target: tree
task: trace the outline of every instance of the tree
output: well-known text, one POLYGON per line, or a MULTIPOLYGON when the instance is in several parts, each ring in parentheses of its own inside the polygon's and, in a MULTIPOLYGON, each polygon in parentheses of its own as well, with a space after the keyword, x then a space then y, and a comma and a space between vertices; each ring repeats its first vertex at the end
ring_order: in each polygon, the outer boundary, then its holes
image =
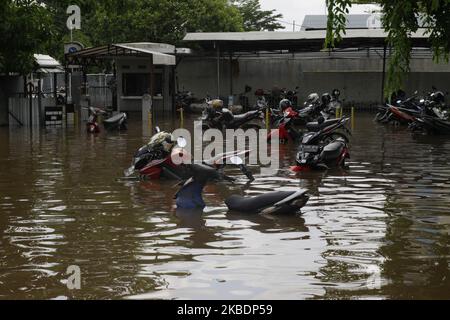
POLYGON ((393 92, 402 87, 405 75, 409 70, 409 64, 411 55, 412 45, 410 37, 412 33, 418 30, 420 26, 419 21, 423 22, 433 53, 433 57, 436 62, 443 58, 448 62, 450 49, 450 0, 431 0, 427 1, 409 0, 380 0, 376 1, 358 0, 327 0, 328 15, 327 34, 325 42, 325 47, 330 48, 334 47, 336 43, 340 41, 342 33, 345 33, 345 15, 352 3, 375 3, 380 5, 383 16, 382 22, 384 28, 388 34, 387 39, 387 45, 392 47, 392 55, 389 61, 385 90, 385 96, 387 97, 393 92))
POLYGON ((229 5, 227 0, 192 0, 188 1, 166 0, 108 0, 101 4, 93 17, 92 25, 88 32, 95 44, 119 42, 144 41, 165 42, 176 44, 183 38, 186 32, 202 31, 206 32, 223 31, 243 31, 241 18, 237 9, 229 5))
POLYGON ((245 31, 261 31, 265 30, 272 31, 285 28, 276 20, 283 18, 282 14, 275 14, 276 10, 262 10, 260 5, 259 0, 235 0, 234 4, 238 9, 242 17, 245 31))
POLYGON ((33 54, 41 52, 45 45, 46 40, 51 37, 51 20, 47 10, 32 0, 3 0, 0 4, 0 72, 5 73, 16 72, 22 74, 26 74, 33 70, 34 64, 34 59, 33 54))

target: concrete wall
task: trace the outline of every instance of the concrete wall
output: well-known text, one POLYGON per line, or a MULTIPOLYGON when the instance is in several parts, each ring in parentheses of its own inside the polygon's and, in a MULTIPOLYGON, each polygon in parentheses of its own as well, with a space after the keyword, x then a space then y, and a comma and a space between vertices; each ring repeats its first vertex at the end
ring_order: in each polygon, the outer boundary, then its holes
MULTIPOLYGON (((358 52, 292 54, 278 55, 269 55, 258 57, 238 57, 233 60, 233 94, 236 95, 244 91, 245 85, 251 85, 252 91, 249 95, 251 105, 255 101, 253 93, 258 88, 269 90, 275 86, 292 89, 299 85, 299 100, 300 104, 311 92, 324 93, 338 87, 341 91, 341 98, 350 104, 365 106, 379 103, 381 99, 381 85, 383 64, 382 55, 382 50, 375 52, 362 51, 358 52)), ((213 57, 191 57, 183 59, 177 68, 179 90, 191 90, 197 98, 202 98, 209 94, 217 97, 217 60, 213 57)), ((450 91, 450 63, 434 64, 428 51, 414 54, 411 63, 411 73, 407 76, 406 92, 430 90, 433 84, 441 90, 450 91)), ((230 93, 230 65, 229 58, 223 58, 220 62, 220 96, 225 99, 230 93)))

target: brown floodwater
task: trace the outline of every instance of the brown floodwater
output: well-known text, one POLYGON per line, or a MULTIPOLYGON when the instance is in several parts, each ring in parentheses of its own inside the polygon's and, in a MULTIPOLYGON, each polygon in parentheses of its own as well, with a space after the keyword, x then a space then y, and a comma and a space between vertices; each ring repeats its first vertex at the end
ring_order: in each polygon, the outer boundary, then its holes
MULTIPOLYGON (((101 133, 95 136, 86 134, 82 128, 49 129, 31 134, 22 128, 0 128, 0 299, 340 299, 450 298, 450 166, 450 141, 448 137, 414 136, 404 128, 385 127, 372 122, 373 114, 361 113, 357 115, 348 170, 295 174, 287 170, 294 160, 296 146, 291 144, 281 148, 282 167, 275 176, 260 176, 257 166, 251 167, 256 179, 249 187, 241 177, 235 184, 209 184, 205 191, 206 209, 202 215, 176 215, 173 196, 178 189, 173 181, 143 182, 123 179, 123 170, 129 165, 133 152, 147 140, 138 121, 131 119, 128 133, 101 133), (299 216, 271 217, 228 213, 222 200, 234 193, 254 195, 277 189, 294 190, 300 187, 309 189, 311 197, 299 216), (81 271, 81 290, 69 290, 66 285, 66 269, 73 264, 79 266, 81 271)), ((173 128, 174 122, 168 118, 158 123, 165 129, 173 128)))

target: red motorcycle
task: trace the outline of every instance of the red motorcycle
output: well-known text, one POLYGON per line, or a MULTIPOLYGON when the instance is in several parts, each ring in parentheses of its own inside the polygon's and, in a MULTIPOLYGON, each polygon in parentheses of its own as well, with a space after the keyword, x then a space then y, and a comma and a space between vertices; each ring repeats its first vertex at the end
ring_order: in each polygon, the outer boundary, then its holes
POLYGON ((98 116, 101 114, 106 114, 106 111, 103 110, 99 108, 89 107, 88 109, 90 114, 87 122, 86 127, 88 133, 99 133, 100 131, 99 125, 98 122, 98 116))
MULTIPOLYGON (((153 136, 148 144, 140 148, 134 156, 130 167, 123 172, 126 177, 131 176, 134 172, 138 172, 140 178, 144 180, 151 180, 163 178, 179 180, 185 179, 188 174, 186 168, 183 164, 191 162, 191 155, 184 148, 187 144, 186 140, 181 137, 173 142, 171 134, 164 132, 159 132, 153 136)), ((245 157, 249 155, 250 150, 241 151, 237 151, 220 154, 213 158, 203 161, 205 165, 212 167, 220 171, 225 167, 226 161, 235 156, 242 155, 245 157)), ((242 163, 239 167, 246 176, 253 180, 251 172, 242 163)))

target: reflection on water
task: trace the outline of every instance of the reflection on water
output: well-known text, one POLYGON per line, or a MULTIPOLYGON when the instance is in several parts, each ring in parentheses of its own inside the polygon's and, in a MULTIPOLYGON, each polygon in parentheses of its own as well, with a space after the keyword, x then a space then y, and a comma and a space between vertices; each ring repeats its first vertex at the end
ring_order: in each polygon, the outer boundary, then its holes
MULTIPOLYGON (((173 181, 143 182, 122 179, 122 174, 134 152, 147 138, 142 136, 141 125, 130 120, 130 132, 91 136, 76 128, 49 130, 31 135, 23 129, 0 128, 0 298, 45 298, 49 299, 92 298, 290 299, 327 298, 450 298, 449 250, 450 208, 450 141, 445 137, 413 136, 402 128, 386 128, 372 123, 372 115, 362 113, 357 120, 351 147, 350 169, 293 174, 286 169, 293 164, 295 149, 291 144, 280 149, 282 170, 274 177, 258 175, 256 167, 251 167, 257 180, 247 187, 243 178, 233 185, 222 183, 207 186, 204 197, 208 206, 204 213, 175 211, 173 196, 177 189, 173 181), (234 193, 254 195, 273 190, 294 190, 300 187, 308 189, 311 197, 301 216, 273 217, 228 213, 222 200, 234 193), (69 291, 65 286, 66 270, 69 265, 80 265, 82 276, 82 290, 69 291)), ((166 129, 174 124, 168 120, 160 124, 166 129)), ((232 169, 229 174, 240 174, 232 169)))

